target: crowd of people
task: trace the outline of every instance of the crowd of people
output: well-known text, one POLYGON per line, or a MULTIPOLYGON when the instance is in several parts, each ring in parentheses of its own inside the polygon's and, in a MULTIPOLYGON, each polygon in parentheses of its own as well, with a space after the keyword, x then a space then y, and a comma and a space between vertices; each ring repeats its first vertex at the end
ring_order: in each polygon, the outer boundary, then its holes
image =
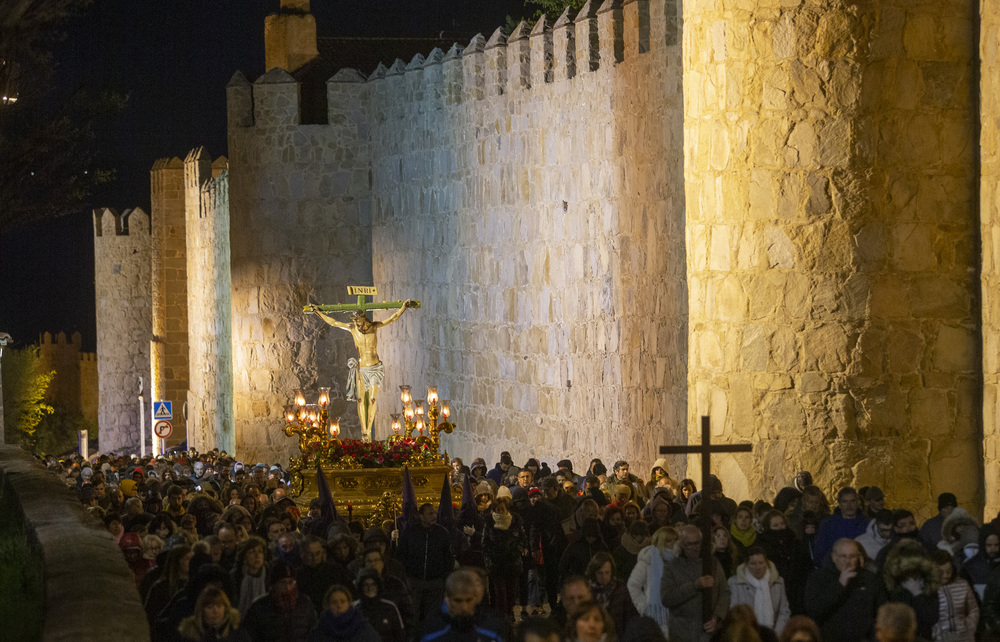
POLYGON ((152 458, 100 456, 96 461, 47 459, 48 468, 60 475, 113 537, 135 577, 154 642, 193 640, 269 641, 468 641, 597 642, 632 641, 715 642, 1000 641, 1000 519, 980 525, 949 492, 938 497, 938 513, 919 526, 912 511, 897 509, 878 487, 840 488, 832 505, 806 471, 771 498, 738 502, 726 496, 717 477, 701 491, 691 479, 673 480, 663 459, 656 460, 644 481, 622 460, 609 469, 597 458, 579 475, 567 459, 551 467, 532 458, 519 468, 506 452, 492 468, 483 460, 453 460, 449 480, 456 498, 473 496, 465 507, 423 504, 411 516, 366 526, 329 510, 322 498, 313 499, 305 515, 288 495, 288 475, 279 465, 245 464, 216 449, 207 453, 186 452, 152 458))

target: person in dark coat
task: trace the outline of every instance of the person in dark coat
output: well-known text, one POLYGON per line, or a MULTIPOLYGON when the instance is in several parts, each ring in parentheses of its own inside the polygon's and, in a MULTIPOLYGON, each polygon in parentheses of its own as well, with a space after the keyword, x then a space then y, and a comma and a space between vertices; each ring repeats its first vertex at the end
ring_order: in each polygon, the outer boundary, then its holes
POLYGON ((363 568, 358 571, 356 585, 359 597, 353 605, 359 609, 381 638, 383 642, 403 642, 405 638, 403 619, 396 604, 380 595, 381 591, 381 577, 375 569, 369 568, 363 568))
POLYGON ((269 593, 253 602, 245 615, 245 626, 254 642, 296 642, 305 639, 316 624, 317 618, 310 599, 298 591, 294 569, 286 563, 279 560, 270 565, 267 576, 269 593))
POLYGON ((649 528, 643 520, 637 520, 630 525, 626 533, 622 535, 620 543, 613 553, 617 577, 624 582, 626 582, 637 563, 639 552, 650 544, 650 535, 649 528))
POLYGON ((562 491, 550 475, 540 482, 542 494, 530 496, 531 506, 527 521, 531 551, 536 558, 536 562, 543 566, 543 574, 549 607, 554 609, 557 604, 560 583, 559 563, 567 545, 567 541, 558 510, 548 497, 562 491))
POLYGON ((437 508, 428 502, 420 506, 418 514, 419 521, 406 527, 400 536, 395 556, 403 563, 407 575, 405 579, 417 600, 417 610, 421 618, 436 610, 443 596, 445 579, 454 566, 454 558, 450 543, 451 539, 449 532, 443 526, 436 524, 437 508))
POLYGON ((420 642, 503 642, 504 638, 503 634, 488 617, 477 609, 483 598, 485 591, 482 579, 473 569, 458 569, 449 575, 446 582, 445 595, 439 609, 426 618, 416 639, 420 642))
POLYGON ((305 538, 302 545, 302 566, 297 569, 297 581, 299 590, 308 596, 317 612, 321 611, 324 607, 323 599, 328 589, 335 584, 345 585, 350 579, 343 566, 331 564, 327 558, 327 550, 323 541, 318 536, 310 535, 305 538))
POLYGON ((789 529, 785 516, 777 510, 772 510, 763 518, 764 530, 757 539, 757 544, 764 549, 768 559, 773 562, 780 576, 784 579, 791 614, 800 614, 804 612, 803 598, 807 577, 814 567, 804 544, 797 539, 793 531, 789 529))
POLYGON ((836 542, 826 562, 812 573, 807 580, 805 596, 805 612, 820 626, 824 640, 843 642, 862 642, 869 639, 873 632, 878 606, 884 601, 882 585, 876 576, 862 566, 863 552, 859 544, 852 539, 842 538, 836 542))
POLYGON ((381 581, 379 591, 379 596, 394 603, 398 609, 403 620, 404 629, 408 631, 413 629, 417 622, 417 612, 409 589, 404 580, 390 573, 384 563, 383 555, 378 547, 370 547, 363 552, 364 568, 373 570, 378 573, 381 581))
POLYGON ((841 489, 837 496, 838 507, 831 516, 821 522, 817 534, 815 544, 815 555, 817 559, 822 560, 829 554, 834 543, 841 538, 854 539, 866 532, 869 520, 860 510, 860 501, 856 490, 849 486, 841 489))
POLYGON ((352 595, 349 589, 341 585, 333 585, 327 592, 324 598, 326 607, 320 616, 316 627, 309 634, 306 642, 380 642, 381 638, 374 628, 364 616, 360 610, 353 605, 352 595))
POLYGON ((615 564, 611 555, 605 552, 597 552, 588 565, 586 574, 594 601, 603 607, 614 622, 616 631, 625 631, 630 622, 639 616, 632 601, 625 583, 616 576, 615 564))
POLYGON ((904 539, 893 545, 881 570, 889 601, 907 604, 915 611, 917 622, 917 636, 928 640, 933 638, 933 629, 939 618, 939 605, 938 590, 940 583, 940 570, 926 554, 920 539, 904 539))
POLYGON ((583 575, 593 555, 600 551, 608 552, 601 536, 600 522, 596 519, 588 518, 583 523, 579 538, 568 545, 559 562, 559 578, 564 579, 572 575, 583 575))
POLYGON ((201 593, 197 600, 193 615, 182 620, 178 628, 178 639, 187 642, 250 642, 249 634, 244 630, 239 628, 240 620, 240 613, 232 607, 224 590, 214 585, 208 585, 201 593))
POLYGON ((508 489, 501 487, 492 506, 492 511, 486 517, 483 541, 483 549, 489 580, 491 603, 499 615, 506 617, 513 617, 513 608, 517 598, 524 554, 528 549, 528 539, 522 524, 520 516, 511 512, 511 495, 508 489))

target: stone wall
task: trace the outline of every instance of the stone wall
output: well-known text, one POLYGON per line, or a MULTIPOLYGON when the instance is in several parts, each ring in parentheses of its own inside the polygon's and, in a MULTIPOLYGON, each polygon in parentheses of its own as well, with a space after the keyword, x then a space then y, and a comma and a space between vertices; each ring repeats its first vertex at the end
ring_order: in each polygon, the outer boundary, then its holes
POLYGON ((1000 3, 996 0, 983 0, 980 4, 981 21, 980 32, 980 172, 980 213, 982 260, 981 270, 984 398, 983 403, 984 458, 986 503, 985 516, 992 519, 1000 510, 1000 432, 997 427, 1000 420, 1000 319, 1000 155, 1000 51, 1000 3))
POLYGON ((686 310, 680 56, 676 3, 660 1, 585 6, 573 20, 567 14, 554 24, 519 25, 506 43, 498 30, 487 42, 479 35, 468 45, 380 68, 372 77, 373 275, 383 299, 419 298, 423 305, 383 332, 379 348, 388 370, 376 435, 388 433, 389 411, 398 411, 398 384, 412 383, 419 398, 425 385, 438 384, 441 398, 450 398, 458 432, 442 440, 449 453, 467 458, 484 454, 492 463, 505 448, 519 462, 533 455, 553 461, 567 455, 581 467, 594 456, 629 459, 644 476, 659 444, 684 441, 685 400, 686 310))
POLYGON ((187 278, 184 162, 176 158, 157 160, 151 171, 152 257, 151 271, 153 336, 150 348, 152 399, 172 401, 175 409, 172 421, 173 431, 166 441, 167 447, 182 443, 186 437, 184 419, 181 411, 188 389, 189 363, 187 305, 187 278))
POLYGON ((121 214, 111 209, 94 209, 95 235, 95 285, 97 320, 97 339, 99 398, 99 445, 102 452, 122 451, 138 452, 140 447, 138 394, 140 378, 147 414, 149 410, 150 339, 152 335, 151 286, 151 241, 149 216, 141 209, 126 210, 121 214))
POLYGON ((227 161, 223 156, 212 163, 202 148, 191 153, 185 162, 185 173, 188 282, 188 338, 192 367, 189 374, 187 433, 190 447, 206 450, 216 447, 232 453, 235 447, 233 408, 232 314, 230 265, 228 187, 227 161))
POLYGON ((76 331, 68 340, 64 332, 58 332, 54 339, 50 332, 46 332, 40 337, 39 348, 39 356, 42 372, 55 371, 55 375, 46 392, 46 402, 58 409, 81 414, 89 421, 96 423, 98 419, 98 384, 96 354, 81 352, 82 336, 76 331))
POLYGON ((788 482, 797 469, 809 469, 827 491, 845 484, 881 486, 894 505, 932 514, 936 492, 955 491, 964 506, 982 506, 978 364, 979 354, 975 195, 974 3, 968 0, 916 3, 905 0, 757 2, 685 2, 684 92, 690 312, 689 427, 698 414, 711 414, 714 435, 755 443, 754 454, 719 458, 723 481, 734 496, 767 496, 788 482))
POLYGON ((144 642, 150 639, 147 621, 132 573, 111 536, 98 522, 88 515, 73 492, 17 446, 0 447, 0 493, 10 496, 19 507, 31 539, 30 544, 41 553, 45 601, 41 640, 45 642, 123 640, 144 642))
POLYGON ((81 400, 80 405, 80 410, 86 420, 95 424, 98 424, 99 393, 98 370, 96 353, 81 353, 79 365, 80 391, 81 400))
MULTIPOLYGON (((229 116, 229 199, 231 251, 234 415, 236 424, 236 448, 241 457, 265 461, 284 460, 297 449, 295 441, 283 435, 283 408, 298 387, 310 392, 313 401, 317 386, 331 386, 332 413, 349 417, 343 396, 347 359, 355 353, 349 334, 326 326, 317 318, 302 314, 304 304, 347 301, 346 286, 371 283, 370 164, 366 148, 357 142, 366 135, 361 98, 338 102, 339 83, 330 83, 331 108, 327 125, 299 125, 299 85, 287 72, 274 68, 251 85, 239 71, 227 87, 229 116)), ((349 415, 357 427, 356 414, 349 415)))

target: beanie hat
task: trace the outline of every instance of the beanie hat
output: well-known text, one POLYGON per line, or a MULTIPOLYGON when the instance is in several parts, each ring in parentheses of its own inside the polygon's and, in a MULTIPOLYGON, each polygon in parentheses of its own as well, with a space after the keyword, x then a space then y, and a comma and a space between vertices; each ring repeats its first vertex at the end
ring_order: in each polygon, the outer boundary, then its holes
POLYGON ((360 594, 362 585, 367 580, 371 580, 375 582, 381 592, 382 584, 380 574, 373 568, 363 567, 358 569, 355 580, 355 587, 360 594))
POLYGON ((557 462, 557 468, 564 468, 572 472, 572 463, 569 459, 564 459, 557 462))
POLYGON ((938 508, 939 510, 945 507, 951 506, 957 508, 958 506, 957 502, 957 498, 954 494, 949 492, 946 492, 939 495, 938 500, 938 508))
POLYGON ((488 482, 484 481, 478 484, 476 488, 475 493, 476 497, 483 495, 489 495, 491 499, 495 496, 494 495, 492 488, 488 482))
POLYGON ((514 463, 509 453, 503 452, 505 453, 501 454, 500 461, 502 464, 511 465, 514 463))
POLYGON ((388 544, 389 539, 385 532, 379 526, 373 526, 366 531, 363 538, 363 544, 367 545, 377 543, 383 543, 388 544))
POLYGON ((500 486, 496 494, 496 499, 499 500, 504 499, 509 500, 513 499, 509 488, 505 486, 500 486))
POLYGON ((528 497, 542 496, 542 491, 538 488, 531 488, 528 492, 528 497))

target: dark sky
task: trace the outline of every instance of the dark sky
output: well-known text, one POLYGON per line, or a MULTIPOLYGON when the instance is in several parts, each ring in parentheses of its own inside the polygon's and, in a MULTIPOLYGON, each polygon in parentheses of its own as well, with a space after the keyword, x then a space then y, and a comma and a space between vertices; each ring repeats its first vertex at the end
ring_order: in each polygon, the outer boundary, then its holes
MULTIPOLYGON (((277 9, 279 0, 97 0, 84 14, 70 22, 65 40, 56 51, 58 88, 82 85, 93 90, 112 89, 130 93, 128 108, 100 127, 97 143, 102 165, 116 169, 118 179, 94 197, 95 205, 124 209, 140 206, 149 211, 149 169, 158 157, 183 156, 192 148, 203 144, 213 157, 226 154, 225 85, 238 68, 252 80, 264 71, 263 18, 277 9)), ((0 237, 0 331, 10 332, 18 345, 36 342, 41 332, 81 332, 85 351, 96 349, 92 219, 89 211, 14 229, 0 237)), ((509 13, 524 13, 523 0, 313 0, 312 7, 320 36, 386 36, 435 37, 441 32, 458 34, 491 33, 509 13)))

